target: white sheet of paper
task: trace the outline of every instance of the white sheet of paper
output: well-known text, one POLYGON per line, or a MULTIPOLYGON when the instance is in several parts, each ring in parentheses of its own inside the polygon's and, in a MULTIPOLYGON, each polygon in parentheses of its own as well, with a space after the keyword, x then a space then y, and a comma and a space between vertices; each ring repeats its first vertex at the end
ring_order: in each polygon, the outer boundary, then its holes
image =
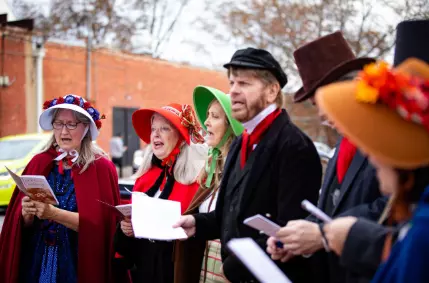
POLYGON ((260 282, 265 283, 293 283, 286 276, 257 244, 253 239, 249 238, 242 238, 240 239, 233 239, 227 243, 228 248, 232 251, 249 270, 260 282))
POLYGON ((281 227, 277 224, 259 214, 245 219, 243 223, 255 229, 260 231, 269 236, 275 237, 277 232, 281 227))
POLYGON ((183 228, 173 228, 173 225, 178 222, 181 216, 181 206, 179 202, 154 198, 141 194, 133 194, 132 201, 132 217, 131 219, 135 236, 137 238, 143 238, 157 240, 165 240, 186 239, 187 236, 183 228))

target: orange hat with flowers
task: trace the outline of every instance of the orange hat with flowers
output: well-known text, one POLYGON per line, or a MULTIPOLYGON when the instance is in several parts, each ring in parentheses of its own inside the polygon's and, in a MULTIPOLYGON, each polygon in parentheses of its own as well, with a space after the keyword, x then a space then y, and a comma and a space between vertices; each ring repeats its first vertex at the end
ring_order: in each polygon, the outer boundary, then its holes
POLYGON ((317 103, 328 117, 335 125, 339 131, 347 137, 366 153, 375 157, 386 164, 397 168, 412 169, 424 166, 429 164, 429 65, 423 61, 411 57, 392 70, 385 62, 379 62, 366 66, 355 81, 349 82, 335 83, 321 88, 317 91, 316 98, 317 103))

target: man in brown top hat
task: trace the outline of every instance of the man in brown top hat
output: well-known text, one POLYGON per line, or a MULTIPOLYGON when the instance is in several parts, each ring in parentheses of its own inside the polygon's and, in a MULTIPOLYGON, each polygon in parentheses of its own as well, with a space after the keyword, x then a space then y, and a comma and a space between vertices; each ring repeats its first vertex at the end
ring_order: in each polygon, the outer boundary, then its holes
MULTIPOLYGON (((318 204, 319 208, 332 218, 343 215, 352 215, 377 220, 380 216, 387 200, 380 195, 374 169, 369 163, 366 157, 351 143, 345 137, 337 144, 335 154, 328 164, 318 204)), ((369 58, 356 58, 340 31, 320 38, 301 47, 294 52, 295 60, 304 85, 295 93, 294 101, 298 103, 310 99, 317 108, 314 102, 314 93, 320 87, 335 82, 353 79, 365 65, 376 60, 369 58)), ((304 220, 289 221, 286 227, 282 228, 277 235, 284 244, 283 254, 274 252, 273 258, 284 257, 287 250, 288 258, 292 255, 305 255, 312 254, 327 247, 322 228, 323 223, 315 217, 311 216, 304 220)), ((315 262, 319 259, 328 266, 322 266, 323 276, 319 282, 349 282, 345 270, 340 267, 338 257, 334 254, 321 251, 315 257, 315 262)), ((323 113, 318 112, 322 120, 325 119, 323 113)))

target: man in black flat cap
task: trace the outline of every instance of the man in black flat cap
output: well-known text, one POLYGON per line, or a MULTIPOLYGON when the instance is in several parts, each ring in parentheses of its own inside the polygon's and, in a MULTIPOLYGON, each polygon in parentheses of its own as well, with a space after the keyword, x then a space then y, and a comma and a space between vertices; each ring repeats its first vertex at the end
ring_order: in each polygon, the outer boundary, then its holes
MULTIPOLYGON (((223 270, 227 279, 232 282, 257 282, 244 266, 226 248, 226 243, 233 238, 251 237, 265 250, 268 237, 242 223, 246 218, 259 214, 265 215, 280 225, 285 225, 288 221, 304 217, 308 214, 299 205, 304 198, 316 204, 321 183, 322 170, 320 160, 312 141, 292 123, 286 111, 281 109, 283 99, 281 90, 287 82, 287 78, 280 65, 269 52, 261 49, 248 48, 236 51, 230 62, 224 65, 228 70, 233 117, 244 124, 245 132, 233 142, 227 158, 215 212, 183 216, 177 226, 183 227, 189 236, 205 239, 221 239, 222 249, 223 270)), ((280 267, 293 282, 313 282, 305 258, 297 257, 286 263, 278 263, 280 267)))

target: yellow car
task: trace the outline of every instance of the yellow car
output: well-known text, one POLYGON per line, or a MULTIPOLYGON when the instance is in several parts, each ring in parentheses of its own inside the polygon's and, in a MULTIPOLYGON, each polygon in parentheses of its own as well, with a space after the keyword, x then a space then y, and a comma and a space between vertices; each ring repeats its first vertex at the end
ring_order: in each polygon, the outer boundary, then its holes
POLYGON ((5 165, 14 172, 20 175, 25 167, 34 155, 40 152, 42 148, 46 145, 52 135, 50 134, 25 134, 23 135, 9 136, 0 138, 0 206, 6 206, 8 205, 15 186, 15 183, 6 170, 5 165))

